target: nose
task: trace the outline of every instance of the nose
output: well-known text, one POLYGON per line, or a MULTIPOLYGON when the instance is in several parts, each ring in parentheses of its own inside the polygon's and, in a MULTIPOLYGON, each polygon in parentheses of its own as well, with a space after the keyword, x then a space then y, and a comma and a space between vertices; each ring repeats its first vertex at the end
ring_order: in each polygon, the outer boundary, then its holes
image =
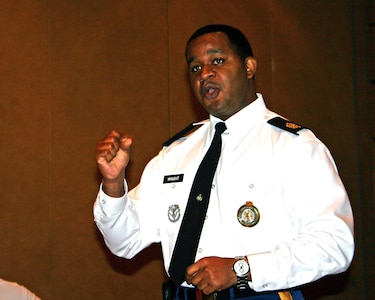
POLYGON ((216 73, 215 73, 214 69, 210 66, 206 65, 203 65, 200 74, 200 82, 204 82, 203 81, 208 79, 214 77, 216 73))

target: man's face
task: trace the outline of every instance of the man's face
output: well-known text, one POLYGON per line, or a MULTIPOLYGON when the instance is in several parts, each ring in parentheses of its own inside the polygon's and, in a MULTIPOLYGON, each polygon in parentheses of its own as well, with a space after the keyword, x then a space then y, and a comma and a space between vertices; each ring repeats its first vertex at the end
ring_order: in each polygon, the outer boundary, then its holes
POLYGON ((208 113, 225 120, 253 101, 255 93, 250 87, 249 83, 249 79, 253 77, 255 70, 252 70, 250 75, 247 71, 246 61, 253 58, 248 58, 243 62, 229 44, 226 34, 218 32, 203 35, 191 41, 187 48, 187 59, 191 85, 194 93, 197 99, 208 113))

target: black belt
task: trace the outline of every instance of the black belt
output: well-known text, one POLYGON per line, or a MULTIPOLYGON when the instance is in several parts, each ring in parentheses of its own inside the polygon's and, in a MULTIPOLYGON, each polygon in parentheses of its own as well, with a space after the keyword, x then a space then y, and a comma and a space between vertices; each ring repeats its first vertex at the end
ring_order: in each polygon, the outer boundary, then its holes
POLYGON ((266 292, 258 293, 253 290, 249 288, 245 290, 239 290, 234 287, 207 295, 204 295, 202 291, 196 289, 184 287, 181 286, 177 288, 174 287, 173 284, 168 282, 163 285, 163 292, 165 300, 174 300, 176 296, 180 299, 185 300, 218 300, 239 299, 248 297, 261 296, 274 296, 273 300, 274 299, 293 299, 291 294, 289 291, 279 292, 266 292), (173 285, 166 289, 165 288, 169 284, 173 285))
POLYGON ((238 290, 239 289, 232 288, 225 290, 216 292, 209 295, 205 295, 199 290, 180 287, 178 290, 177 294, 178 298, 186 300, 204 300, 208 299, 217 300, 226 300, 236 298, 241 298, 248 297, 256 295, 254 291, 250 289, 242 291, 238 290))

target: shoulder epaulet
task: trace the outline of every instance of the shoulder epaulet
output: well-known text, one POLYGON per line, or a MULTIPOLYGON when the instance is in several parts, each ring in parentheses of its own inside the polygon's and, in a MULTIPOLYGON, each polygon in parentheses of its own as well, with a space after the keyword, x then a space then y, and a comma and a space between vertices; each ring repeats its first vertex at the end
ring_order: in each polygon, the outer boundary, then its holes
POLYGON ((269 120, 268 119, 268 123, 272 125, 290 132, 294 134, 299 135, 298 132, 300 130, 306 128, 298 124, 282 118, 280 117, 276 117, 269 120))
POLYGON ((185 127, 184 129, 177 133, 162 144, 164 146, 168 146, 174 142, 175 141, 189 133, 195 129, 196 129, 200 126, 204 124, 201 123, 192 123, 185 127))

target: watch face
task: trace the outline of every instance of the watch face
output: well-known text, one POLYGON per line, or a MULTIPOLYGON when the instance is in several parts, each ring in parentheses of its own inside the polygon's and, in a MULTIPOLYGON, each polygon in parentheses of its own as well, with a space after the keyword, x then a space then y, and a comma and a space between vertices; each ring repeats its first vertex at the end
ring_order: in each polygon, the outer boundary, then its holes
POLYGON ((245 260, 241 259, 243 260, 239 260, 234 264, 233 268, 237 276, 243 276, 248 274, 250 267, 249 269, 249 265, 245 260))

